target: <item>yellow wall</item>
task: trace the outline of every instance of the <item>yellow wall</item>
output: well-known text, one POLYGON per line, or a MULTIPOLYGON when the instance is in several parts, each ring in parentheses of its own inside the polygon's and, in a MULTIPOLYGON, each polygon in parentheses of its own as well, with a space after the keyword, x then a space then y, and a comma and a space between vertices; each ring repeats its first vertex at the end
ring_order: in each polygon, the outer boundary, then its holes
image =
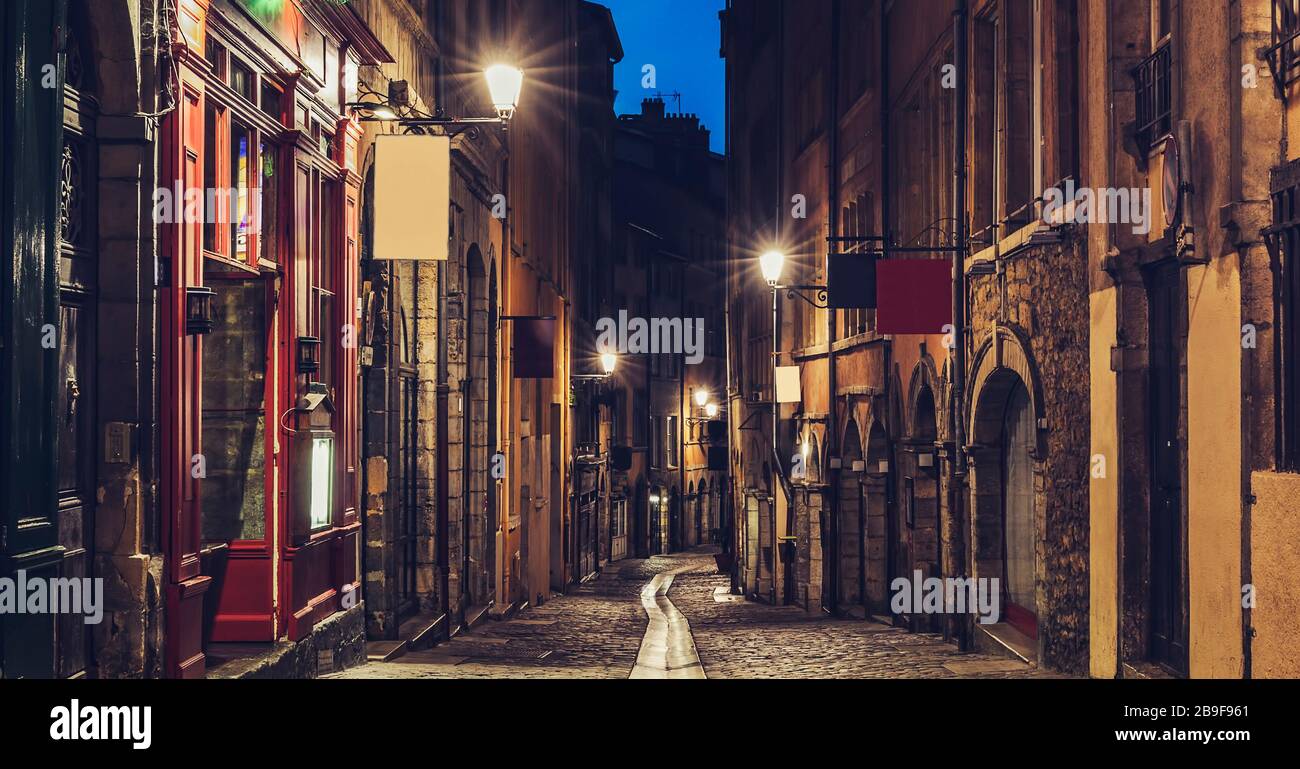
POLYGON ((1218 257, 1212 264, 1187 268, 1188 311, 1187 378, 1187 482, 1189 597, 1189 672, 1192 677, 1242 677, 1243 671, 1241 624, 1241 515, 1242 507, 1241 400, 1240 277, 1236 253, 1218 257))
POLYGON ((1111 348, 1116 338, 1116 290, 1111 287, 1093 291, 1090 296, 1090 326, 1091 456, 1102 455, 1106 462, 1106 478, 1092 478, 1090 465, 1089 595, 1090 675, 1099 678, 1112 678, 1117 674, 1118 596, 1118 464, 1117 377, 1111 366, 1111 348))
POLYGON ((1295 588, 1296 575, 1300 573, 1300 518, 1296 514, 1296 500, 1300 498, 1300 475, 1257 471, 1251 475, 1252 492, 1257 500, 1251 512, 1251 582, 1255 587, 1251 624, 1253 630, 1251 672, 1252 678, 1300 678, 1300 657, 1297 653, 1297 639, 1300 635, 1300 593, 1295 588))

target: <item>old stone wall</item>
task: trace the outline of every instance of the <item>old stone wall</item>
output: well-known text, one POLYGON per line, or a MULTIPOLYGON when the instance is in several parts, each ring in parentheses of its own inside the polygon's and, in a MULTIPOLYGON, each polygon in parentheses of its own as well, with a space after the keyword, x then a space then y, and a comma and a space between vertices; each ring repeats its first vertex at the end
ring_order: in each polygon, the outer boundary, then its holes
MULTIPOLYGON (((1083 241, 1068 239, 1060 244, 1026 248, 1000 261, 997 274, 973 279, 970 306, 974 347, 977 351, 998 325, 1009 327, 1027 341, 1032 380, 1024 383, 1036 400, 1041 393, 1041 403, 1036 403, 1038 447, 1034 478, 1035 518, 1037 522, 1037 578, 1040 606, 1039 629, 1042 663, 1067 672, 1086 672, 1088 664, 1089 415, 1088 310, 1083 241)), ((971 393, 969 403, 976 403, 980 393, 971 393)))

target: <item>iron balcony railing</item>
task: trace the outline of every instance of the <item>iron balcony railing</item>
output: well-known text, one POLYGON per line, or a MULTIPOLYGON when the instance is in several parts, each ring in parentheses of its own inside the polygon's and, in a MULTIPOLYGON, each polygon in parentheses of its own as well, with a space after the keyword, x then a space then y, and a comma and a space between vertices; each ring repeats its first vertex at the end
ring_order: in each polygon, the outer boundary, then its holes
POLYGON ((1271 32, 1272 36, 1272 45, 1263 51, 1274 79, 1276 93, 1279 98, 1284 97, 1289 87, 1300 79, 1300 7, 1300 0, 1272 0, 1271 32))
POLYGON ((1172 88, 1171 47, 1167 37, 1149 57, 1132 70, 1135 83, 1137 136, 1142 153, 1149 151, 1155 141, 1171 131, 1171 103, 1172 88))

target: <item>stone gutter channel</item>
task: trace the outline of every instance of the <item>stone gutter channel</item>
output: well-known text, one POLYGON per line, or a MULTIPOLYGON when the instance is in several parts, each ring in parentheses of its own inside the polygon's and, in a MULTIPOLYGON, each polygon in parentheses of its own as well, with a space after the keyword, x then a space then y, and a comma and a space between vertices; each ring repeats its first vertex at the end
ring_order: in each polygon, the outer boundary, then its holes
POLYGON ((673 604, 667 595, 674 579, 674 572, 664 572, 655 576, 641 591, 641 601, 648 618, 648 624, 640 646, 637 661, 629 676, 632 679, 705 679, 706 675, 699 659, 687 619, 673 604))

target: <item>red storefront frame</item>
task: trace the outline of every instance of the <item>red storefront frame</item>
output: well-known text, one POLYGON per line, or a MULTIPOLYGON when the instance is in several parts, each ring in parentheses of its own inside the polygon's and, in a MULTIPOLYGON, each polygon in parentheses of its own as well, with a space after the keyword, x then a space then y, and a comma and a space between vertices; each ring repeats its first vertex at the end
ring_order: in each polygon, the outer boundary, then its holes
MULTIPOLYGON (((275 211, 274 253, 260 254, 260 238, 250 238, 249 252, 260 257, 247 265, 204 250, 202 222, 160 224, 160 336, 162 527, 165 560, 166 674, 172 677, 202 677, 205 672, 205 642, 300 640, 321 620, 343 607, 343 593, 360 588, 357 562, 360 536, 357 439, 357 350, 347 325, 356 319, 360 181, 356 165, 361 126, 318 100, 323 80, 300 65, 278 36, 301 34, 306 24, 338 52, 336 84, 347 84, 344 67, 388 59, 387 54, 348 8, 304 10, 287 1, 281 19, 259 22, 231 0, 180 0, 181 45, 176 51, 179 105, 163 120, 160 188, 204 189, 205 113, 209 101, 224 106, 226 123, 237 112, 233 92, 205 58, 209 32, 241 63, 282 93, 280 125, 244 106, 240 118, 254 126, 267 142, 280 183, 261 205, 275 211), (227 541, 219 580, 203 557, 200 483, 190 472, 193 458, 202 452, 202 337, 186 334, 186 288, 204 285, 205 268, 260 281, 267 287, 265 525, 263 539, 227 541), (330 349, 335 445, 331 521, 296 545, 291 532, 294 474, 308 470, 294 466, 293 409, 309 379, 297 373, 297 338, 318 335, 330 349), (319 329, 319 307, 303 307, 302 296, 314 302, 312 264, 330 268, 336 329, 319 329), (318 190, 333 190, 332 206, 321 206, 318 190), (300 184, 302 168, 319 186, 300 184), (205 604, 209 605, 208 631, 205 639, 205 604), (319 253, 326 243, 333 244, 332 253, 319 253), (321 134, 334 137, 322 147, 321 134), (330 221, 316 222, 332 209, 330 221)), ((346 103, 345 85, 339 85, 338 104, 346 103)))

